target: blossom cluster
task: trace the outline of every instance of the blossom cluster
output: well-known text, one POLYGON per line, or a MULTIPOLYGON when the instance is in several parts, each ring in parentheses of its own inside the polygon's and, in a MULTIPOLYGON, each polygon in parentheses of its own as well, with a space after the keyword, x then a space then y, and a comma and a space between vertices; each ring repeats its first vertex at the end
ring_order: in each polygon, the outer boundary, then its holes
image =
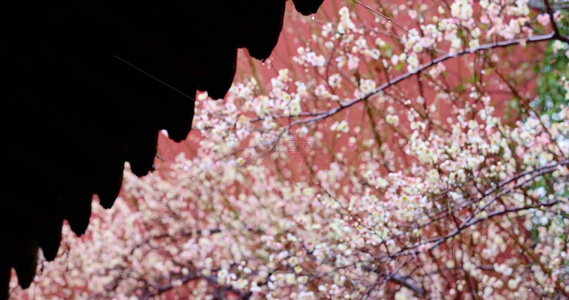
POLYGON ((449 6, 437 6, 431 1, 414 1, 408 4, 362 7, 342 6, 329 21, 323 15, 307 22, 315 34, 301 42, 289 67, 275 70, 273 77, 249 76, 235 82, 224 101, 213 101, 204 93, 198 97, 194 133, 200 132, 193 154, 180 154, 174 162, 162 165, 154 175, 140 178, 125 172, 124 195, 109 212, 93 204, 94 215, 86 237, 77 238, 66 232, 60 255, 53 263, 44 262, 35 287, 19 295, 33 297, 34 293, 64 298, 111 297, 122 299, 175 295, 179 297, 279 299, 407 299, 418 298, 437 299, 474 298, 509 299, 551 298, 569 295, 568 258, 569 202, 567 190, 569 143, 569 107, 563 106, 551 117, 541 114, 530 105, 538 96, 527 86, 537 78, 520 57, 513 57, 506 47, 529 53, 540 47, 537 41, 549 42, 554 36, 534 37, 534 32, 541 33, 551 29, 540 13, 531 11, 526 0, 453 0, 449 6), (311 147, 295 154, 274 150, 285 140, 305 140, 311 147), (516 111, 503 104, 515 98, 516 111))

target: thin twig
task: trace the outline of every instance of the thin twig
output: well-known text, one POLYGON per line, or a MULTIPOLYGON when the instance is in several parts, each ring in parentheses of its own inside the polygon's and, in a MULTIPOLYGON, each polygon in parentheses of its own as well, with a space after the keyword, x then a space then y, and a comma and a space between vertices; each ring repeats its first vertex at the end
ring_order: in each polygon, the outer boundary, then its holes
POLYGON ((360 5, 368 10, 373 13, 385 19, 388 23, 392 23, 393 24, 397 27, 401 29, 410 35, 415 36, 415 35, 406 29, 402 26, 395 22, 389 17, 381 13, 367 5, 357 0, 352 0, 356 3, 360 5))

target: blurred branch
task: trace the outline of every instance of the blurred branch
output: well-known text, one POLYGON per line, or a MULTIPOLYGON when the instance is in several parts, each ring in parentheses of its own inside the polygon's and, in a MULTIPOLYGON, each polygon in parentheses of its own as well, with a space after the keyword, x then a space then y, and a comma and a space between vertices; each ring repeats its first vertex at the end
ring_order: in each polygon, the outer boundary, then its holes
POLYGON ((418 286, 413 283, 413 282, 417 282, 417 281, 410 277, 397 274, 392 274, 390 278, 390 280, 394 282, 411 290, 420 296, 425 296, 426 294, 425 290, 418 286))
POLYGON ((554 38, 562 41, 567 43, 569 42, 569 38, 566 37, 562 35, 556 22, 554 14, 554 10, 551 5, 550 6, 549 0, 543 0, 543 3, 545 7, 545 11, 549 14, 550 22, 554 31, 554 38))
POLYGON ((170 238, 174 239, 179 238, 188 238, 192 237, 196 235, 201 236, 206 230, 208 234, 212 234, 221 233, 221 229, 217 228, 213 228, 215 229, 204 230, 200 230, 185 232, 181 232, 174 236, 167 233, 160 234, 146 238, 145 240, 134 245, 130 253, 131 256, 137 248, 138 249, 148 244, 153 241, 166 238, 170 238))
MULTIPOLYGON (((531 8, 536 9, 542 11, 546 11, 546 5, 545 5, 543 0, 529 0, 528 5, 531 8)), ((565 1, 564 2, 558 3, 551 5, 551 9, 554 11, 565 9, 569 8, 569 2, 565 1)), ((547 2, 549 1, 544 1, 547 2)))
POLYGON ((426 296, 426 291, 422 288, 414 284, 419 281, 409 276, 403 275, 398 274, 397 272, 393 272, 389 274, 385 274, 377 271, 379 269, 369 266, 363 266, 364 270, 371 272, 378 273, 381 275, 386 276, 386 279, 399 285, 408 288, 416 294, 420 296, 426 296))
POLYGON ((203 279, 214 285, 216 288, 216 290, 220 290, 222 294, 220 299, 224 299, 226 298, 224 294, 228 291, 233 293, 237 295, 239 299, 250 299, 252 292, 248 291, 246 292, 236 289, 229 285, 220 285, 217 280, 215 276, 198 275, 198 271, 197 270, 188 274, 172 281, 170 283, 159 286, 153 286, 153 289, 145 293, 140 299, 147 300, 155 296, 159 295, 195 280, 203 279), (181 285, 175 284, 173 283, 177 281, 181 283, 181 285))

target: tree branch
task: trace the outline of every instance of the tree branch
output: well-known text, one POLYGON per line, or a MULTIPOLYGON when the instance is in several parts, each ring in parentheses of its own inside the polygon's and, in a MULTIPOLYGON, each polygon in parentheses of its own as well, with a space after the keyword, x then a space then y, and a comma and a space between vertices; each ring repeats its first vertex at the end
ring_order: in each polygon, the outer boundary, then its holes
POLYGON ((569 38, 566 37, 562 35, 559 29, 555 20, 553 8, 552 7, 548 0, 543 0, 543 5, 544 3, 545 10, 549 16, 550 20, 554 33, 554 38, 562 41, 567 43, 569 42, 569 38))
POLYGON ((178 287, 172 282, 177 281, 181 281, 182 285, 194 280, 203 279, 216 286, 217 289, 222 289, 234 293, 238 295, 239 299, 249 299, 253 292, 249 291, 244 292, 236 289, 229 285, 220 285, 217 280, 218 279, 214 276, 197 275, 198 271, 192 272, 180 278, 174 280, 169 283, 160 286, 154 287, 143 295, 140 299, 147 300, 153 297, 174 289, 174 288, 178 287))
MULTIPOLYGON (((498 48, 503 48, 524 43, 528 44, 542 42, 560 38, 561 37, 555 31, 548 34, 530 37, 523 39, 515 39, 492 43, 484 44, 475 48, 468 48, 453 54, 449 53, 439 57, 419 67, 412 72, 408 72, 397 77, 383 84, 370 93, 350 101, 332 109, 315 113, 308 113, 300 114, 299 117, 306 117, 308 118, 297 120, 286 126, 278 136, 282 136, 285 132, 298 125, 309 123, 316 122, 336 114, 385 90, 390 87, 398 84, 432 67, 448 60, 469 54, 490 50, 498 48)), ((260 118, 252 118, 249 122, 257 122, 263 120, 260 118)), ((278 115, 271 118, 290 118, 290 116, 284 116, 278 115)), ((566 36, 561 38, 566 39, 566 36)))

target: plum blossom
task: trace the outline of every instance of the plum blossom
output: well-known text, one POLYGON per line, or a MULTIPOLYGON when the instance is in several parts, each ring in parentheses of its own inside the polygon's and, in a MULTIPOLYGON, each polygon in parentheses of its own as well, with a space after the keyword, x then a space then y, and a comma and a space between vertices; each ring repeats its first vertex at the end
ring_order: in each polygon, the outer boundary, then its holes
MULTIPOLYGON (((567 234, 569 160, 569 109, 564 101, 547 116, 532 101, 542 100, 533 87, 540 73, 529 70, 522 51, 541 54, 544 45, 527 39, 526 47, 491 45, 489 41, 517 41, 528 37, 530 30, 543 30, 549 19, 528 9, 528 1, 455 0, 437 8, 427 1, 373 7, 392 17, 391 21, 365 17, 369 12, 347 2, 338 3, 339 10, 305 25, 315 34, 295 42, 296 54, 285 67, 258 74, 240 73, 223 101, 212 101, 205 92, 197 95, 195 125, 187 143, 189 150, 167 161, 156 161, 157 172, 140 179, 127 170, 124 175, 124 190, 113 209, 106 211, 94 202, 92 222, 85 237, 75 237, 65 225, 63 245, 55 262, 42 262, 41 274, 30 290, 13 290, 17 299, 50 298, 158 298, 339 299, 435 299, 479 297, 502 299, 563 298, 569 295, 567 234), (466 50, 483 45, 488 48, 473 54, 466 50), (528 20, 535 17, 540 24, 528 20)), ((569 99, 569 82, 563 77, 560 83, 562 101, 569 99)), ((568 50, 565 43, 545 38, 556 52, 568 50)), ((284 32, 295 33, 297 28, 285 28, 284 32)))

